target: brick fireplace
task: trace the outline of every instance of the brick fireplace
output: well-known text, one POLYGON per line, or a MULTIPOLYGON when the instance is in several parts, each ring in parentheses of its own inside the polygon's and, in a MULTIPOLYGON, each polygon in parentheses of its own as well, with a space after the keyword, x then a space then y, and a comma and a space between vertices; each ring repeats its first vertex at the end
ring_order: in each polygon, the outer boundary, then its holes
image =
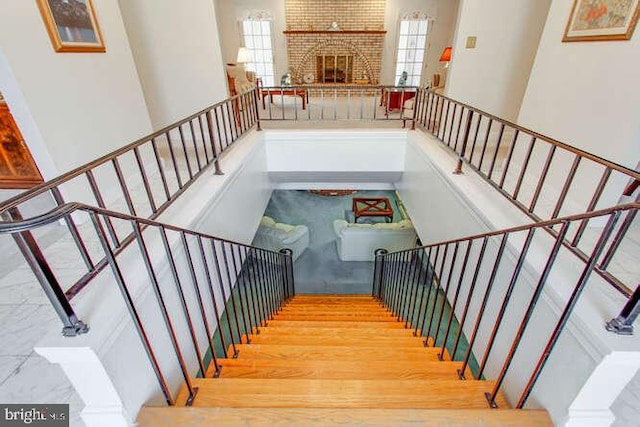
POLYGON ((385 34, 384 23, 385 0, 285 0, 285 7, 287 28, 285 32, 287 42, 288 62, 293 74, 294 83, 335 83, 348 84, 361 83, 377 84, 380 79, 382 52, 385 34))

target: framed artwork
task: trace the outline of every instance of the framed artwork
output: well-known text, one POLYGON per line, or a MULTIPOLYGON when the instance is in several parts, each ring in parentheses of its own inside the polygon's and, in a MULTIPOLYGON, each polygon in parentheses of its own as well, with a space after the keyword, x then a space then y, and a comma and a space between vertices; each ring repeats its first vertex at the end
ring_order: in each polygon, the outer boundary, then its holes
POLYGON ((637 23, 640 11, 640 0, 575 0, 565 31, 563 42, 588 41, 625 40, 630 39, 637 23))
POLYGON ((105 52, 105 48, 91 0, 36 0, 52 43, 56 52, 105 52))

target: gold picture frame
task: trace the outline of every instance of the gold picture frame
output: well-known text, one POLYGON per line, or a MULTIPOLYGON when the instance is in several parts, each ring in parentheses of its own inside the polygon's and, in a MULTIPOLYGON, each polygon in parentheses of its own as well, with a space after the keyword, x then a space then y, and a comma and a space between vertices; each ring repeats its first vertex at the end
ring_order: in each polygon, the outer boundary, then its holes
POLYGON ((574 0, 573 8, 566 26, 563 42, 598 41, 628 40, 632 37, 640 12, 640 0, 574 0))
POLYGON ((56 52, 105 52, 106 50, 97 20, 94 7, 91 0, 36 0, 51 41, 56 52))

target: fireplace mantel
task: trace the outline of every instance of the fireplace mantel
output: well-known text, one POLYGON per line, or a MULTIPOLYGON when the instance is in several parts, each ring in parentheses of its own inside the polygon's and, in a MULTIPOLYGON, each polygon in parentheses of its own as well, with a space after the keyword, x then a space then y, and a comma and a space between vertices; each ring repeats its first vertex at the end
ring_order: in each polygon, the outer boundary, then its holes
POLYGON ((385 30, 286 30, 282 33, 286 35, 303 34, 356 34, 383 35, 388 32, 385 30))

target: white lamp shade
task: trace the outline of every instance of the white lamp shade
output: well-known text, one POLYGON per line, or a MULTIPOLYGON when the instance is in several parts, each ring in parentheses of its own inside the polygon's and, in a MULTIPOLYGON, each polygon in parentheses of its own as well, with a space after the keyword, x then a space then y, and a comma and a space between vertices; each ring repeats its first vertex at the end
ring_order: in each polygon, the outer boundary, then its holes
POLYGON ((252 62, 253 58, 251 52, 245 47, 240 47, 238 51, 237 58, 237 63, 245 63, 252 62))

